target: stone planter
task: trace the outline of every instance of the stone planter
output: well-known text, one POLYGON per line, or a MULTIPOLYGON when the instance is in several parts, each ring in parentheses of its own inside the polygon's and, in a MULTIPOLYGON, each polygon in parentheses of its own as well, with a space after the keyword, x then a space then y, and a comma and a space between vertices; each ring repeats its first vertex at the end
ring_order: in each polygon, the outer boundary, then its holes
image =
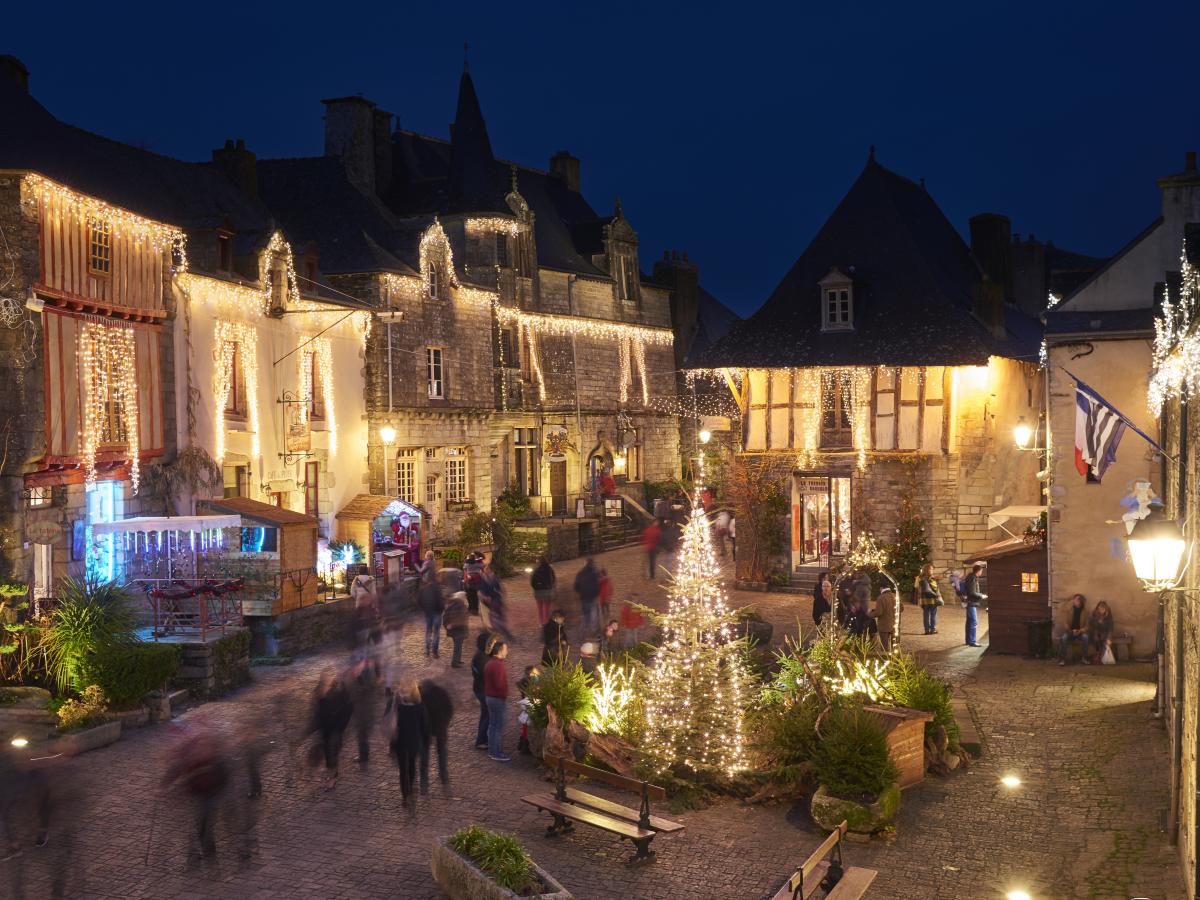
POLYGON ((140 706, 134 709, 118 712, 114 714, 120 722, 122 726, 122 730, 145 726, 149 720, 149 710, 144 706, 140 706))
POLYGON ((171 715, 171 706, 170 695, 165 692, 151 692, 142 699, 148 714, 149 722, 156 724, 170 721, 171 715))
POLYGON ((737 628, 738 634, 745 637, 752 647, 769 648, 773 634, 773 626, 770 622, 753 619, 743 619, 738 622, 737 628))
POLYGON ((871 834, 880 830, 892 822, 898 809, 900 800, 900 789, 898 784, 893 784, 870 804, 834 797, 821 785, 811 799, 811 816, 816 823, 829 832, 835 829, 845 819, 849 831, 864 834, 871 834))
POLYGON ((78 731, 65 734, 56 741, 53 751, 69 756, 73 756, 108 745, 117 741, 121 737, 122 722, 118 719, 100 725, 78 731))
MULTIPOLYGON (((486 874, 471 862, 450 847, 449 838, 445 837, 434 842, 431 863, 431 869, 435 880, 441 890, 452 900, 519 900, 520 896, 498 885, 486 874)), ((529 895, 544 900, 572 900, 572 895, 552 877, 535 863, 533 867, 536 877, 542 882, 542 893, 529 895)))

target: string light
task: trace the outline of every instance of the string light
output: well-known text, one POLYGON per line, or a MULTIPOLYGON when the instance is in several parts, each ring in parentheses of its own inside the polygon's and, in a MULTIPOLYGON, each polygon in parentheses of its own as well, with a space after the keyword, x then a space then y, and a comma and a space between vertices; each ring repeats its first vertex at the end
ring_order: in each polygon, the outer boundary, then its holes
POLYGON ((649 669, 645 694, 647 751, 660 772, 677 768, 733 775, 746 767, 743 701, 750 688, 743 661, 744 641, 733 638, 733 621, 721 583, 721 571, 712 546, 709 526, 700 499, 704 478, 704 462, 700 458, 690 518, 684 530, 677 569, 670 582, 668 611, 661 618, 665 638, 649 669))
POLYGON ((105 442, 124 439, 130 458, 130 480, 133 493, 137 493, 140 480, 140 460, 137 374, 136 369, 136 336, 131 326, 88 319, 78 331, 77 350, 79 358, 83 409, 80 462, 85 474, 85 482, 92 485, 96 478, 95 460, 98 448, 105 442))
POLYGON ((218 463, 222 463, 225 453, 226 431, 224 418, 233 384, 235 354, 237 367, 243 373, 251 439, 251 458, 258 459, 261 455, 258 399, 257 331, 252 324, 219 320, 215 323, 214 338, 214 370, 213 381, 215 436, 215 457, 218 463))
POLYGON ((522 223, 514 219, 497 216, 493 217, 473 217, 466 219, 466 229, 484 232, 505 233, 512 237, 517 237, 522 231, 522 223))
POLYGON ((575 317, 533 312, 505 306, 497 306, 496 313, 502 325, 522 324, 544 335, 571 337, 583 337, 616 341, 623 339, 639 341, 655 346, 672 346, 674 338, 672 330, 668 328, 635 325, 587 317, 575 317))
POLYGON ((1151 411, 1158 417, 1166 400, 1176 397, 1188 398, 1200 379, 1200 336, 1194 327, 1197 310, 1200 305, 1200 274, 1189 262, 1185 240, 1180 262, 1180 297, 1173 303, 1168 290, 1164 296, 1161 315, 1155 318, 1152 373, 1148 388, 1148 401, 1151 411))
POLYGON ((631 669, 607 663, 600 663, 594 672, 595 688, 593 694, 593 706, 586 723, 590 731, 599 734, 608 734, 619 733, 626 720, 634 695, 634 677, 631 669))
POLYGON ((327 338, 317 338, 310 341, 298 354, 298 376, 301 397, 303 401, 301 408, 301 423, 307 421, 310 408, 313 404, 314 366, 320 380, 325 426, 328 437, 330 454, 336 454, 337 444, 337 430, 335 418, 334 381, 332 350, 330 342, 327 338))
POLYGON ((623 406, 628 400, 629 390, 632 380, 630 353, 631 349, 630 342, 623 339, 618 341, 619 367, 619 401, 623 406))

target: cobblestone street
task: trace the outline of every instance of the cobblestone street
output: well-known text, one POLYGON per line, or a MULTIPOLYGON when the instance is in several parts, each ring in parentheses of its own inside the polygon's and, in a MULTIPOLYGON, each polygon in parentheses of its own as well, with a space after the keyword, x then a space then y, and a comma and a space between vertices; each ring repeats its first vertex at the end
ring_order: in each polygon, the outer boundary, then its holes
MULTIPOLYGON (((658 863, 629 870, 629 846, 587 827, 554 841, 542 838, 546 817, 519 801, 528 792, 547 789, 528 756, 504 765, 471 748, 476 712, 468 670, 450 670, 448 651, 438 660, 423 660, 418 629, 409 628, 402 641, 402 661, 418 677, 436 677, 453 691, 458 710, 451 732, 451 786, 445 791, 435 784, 410 815, 400 804, 396 773, 378 736, 369 769, 360 772, 349 740, 337 789, 326 793, 308 773, 289 778, 285 737, 301 726, 318 675, 342 658, 334 651, 302 658, 290 667, 255 668, 253 685, 179 716, 182 723, 208 723, 232 735, 252 726, 275 735, 279 750, 267 758, 256 855, 246 864, 236 859, 233 815, 218 830, 218 861, 200 868, 186 868, 184 813, 157 791, 176 726, 135 730, 117 743, 68 764, 86 778, 67 897, 430 898, 439 896, 429 871, 430 843, 471 821, 516 832, 536 860, 579 898, 769 898, 820 839, 800 806, 747 807, 733 801, 677 814, 686 831, 657 840, 658 863)), ((1176 898, 1184 896, 1175 859, 1159 826, 1167 794, 1166 738, 1151 717, 1153 668, 1144 662, 1095 669, 996 656, 962 646, 962 611, 945 607, 937 636, 921 636, 919 616, 906 607, 904 641, 951 681, 972 706, 987 752, 969 771, 927 781, 905 792, 894 841, 844 845, 848 862, 880 870, 869 896, 903 898, 996 898, 1020 888, 1035 898, 1176 898), (1002 788, 999 779, 1010 772, 1023 781, 1017 789, 1002 788)), ((7 896, 48 897, 50 872, 63 864, 64 836, 56 832, 49 846, 5 863, 7 896)), ((509 673, 517 673, 538 655, 533 604, 525 576, 510 580, 511 619, 519 641, 510 658, 509 673)), ((643 577, 641 552, 627 548, 601 558, 616 582, 616 604, 629 598, 660 605, 664 596, 643 577)), ((735 592, 734 605, 753 603, 775 626, 776 640, 810 618, 808 596, 735 592)), ((558 564, 560 585, 569 585, 581 562, 558 564)), ((510 713, 509 751, 516 747, 515 713, 510 713)))

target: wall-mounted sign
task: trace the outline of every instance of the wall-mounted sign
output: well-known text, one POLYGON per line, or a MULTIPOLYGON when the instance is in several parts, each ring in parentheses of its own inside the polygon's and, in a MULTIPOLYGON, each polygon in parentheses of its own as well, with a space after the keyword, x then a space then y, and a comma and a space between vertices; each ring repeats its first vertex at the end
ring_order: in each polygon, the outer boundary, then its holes
POLYGON ((57 543, 63 537, 63 528, 58 522, 51 520, 33 520, 26 525, 26 537, 31 543, 48 545, 57 543))
POLYGON ((311 448, 311 434, 310 421, 302 407, 290 404, 287 408, 288 414, 288 428, 286 436, 286 452, 291 453, 308 453, 311 448))
POLYGON ((830 488, 829 479, 826 477, 804 476, 797 478, 797 489, 800 494, 825 494, 829 492, 830 488))
POLYGON ((548 462, 564 462, 567 458, 566 454, 567 450, 576 451, 576 447, 569 439, 567 429, 563 426, 548 426, 546 430, 545 449, 545 456, 548 462))

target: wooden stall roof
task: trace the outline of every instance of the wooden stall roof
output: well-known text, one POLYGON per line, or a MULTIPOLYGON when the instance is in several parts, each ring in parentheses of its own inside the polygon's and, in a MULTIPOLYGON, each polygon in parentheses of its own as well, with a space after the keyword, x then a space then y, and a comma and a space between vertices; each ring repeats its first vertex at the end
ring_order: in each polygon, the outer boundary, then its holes
POLYGON ((316 519, 294 511, 242 497, 227 498, 202 501, 197 505, 211 511, 241 514, 244 520, 248 519, 268 526, 279 526, 293 524, 316 524, 316 519))
POLYGON ((335 519, 372 520, 383 514, 388 507, 394 503, 410 509, 414 514, 421 515, 420 508, 407 503, 395 497, 383 495, 359 494, 352 499, 335 515, 335 519))
POLYGON ((1037 552, 1045 555, 1046 549, 1044 545, 1034 544, 1029 543, 1019 536, 1003 540, 988 546, 971 555, 966 561, 967 566, 976 561, 982 561, 1016 554, 1024 552, 1037 552))

